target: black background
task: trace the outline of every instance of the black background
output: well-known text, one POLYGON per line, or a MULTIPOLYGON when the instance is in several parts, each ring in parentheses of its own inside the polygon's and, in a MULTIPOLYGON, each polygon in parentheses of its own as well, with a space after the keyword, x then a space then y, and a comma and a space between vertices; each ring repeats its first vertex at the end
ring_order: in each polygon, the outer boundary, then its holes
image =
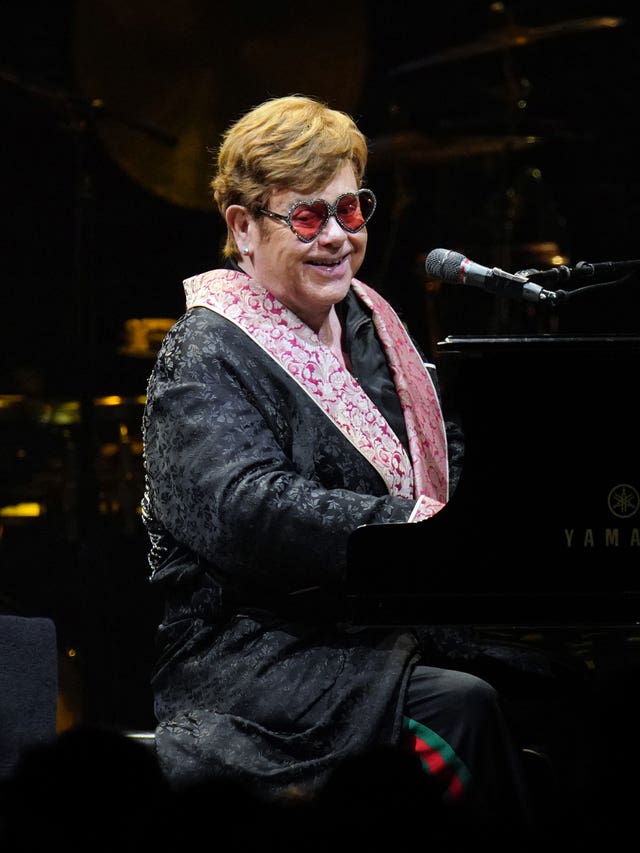
MULTIPOLYGON (((212 206, 180 201, 121 167, 103 132, 105 117, 89 108, 102 91, 89 91, 78 61, 95 47, 79 41, 90 33, 105 60, 97 77, 118 80, 107 108, 121 112, 121 133, 135 135, 134 121, 153 122, 149 103, 172 95, 172 80, 186 86, 196 62, 211 62, 211 118, 219 128, 265 97, 300 92, 317 95, 352 113, 373 145, 368 180, 380 204, 369 230, 369 251, 360 277, 387 295, 427 352, 437 358, 436 342, 446 335, 535 332, 639 334, 638 279, 576 299, 554 313, 501 302, 480 291, 425 280, 424 257, 433 247, 455 248, 483 265, 515 270, 531 265, 527 247, 555 242, 568 264, 639 258, 640 188, 637 127, 639 31, 637 9, 621 2, 512 2, 504 12, 480 1, 425 5, 424 15, 388 4, 324 3, 309 10, 292 2, 235 12, 213 3, 82 3, 82 28, 73 2, 0 3, 0 105, 3 117, 1 267, 3 466, 4 504, 46 495, 47 519, 3 525, 0 591, 8 609, 51 614, 57 622, 63 666, 75 668, 79 692, 70 697, 76 713, 135 727, 151 722, 147 678, 157 606, 147 591, 145 545, 136 510, 141 484, 138 396, 143 395, 152 360, 122 354, 127 318, 176 318, 183 310, 182 278, 216 266, 223 225, 212 206), (446 60, 447 49, 484 44, 505 24, 507 12, 516 24, 542 36, 524 45, 446 60), (138 51, 120 45, 101 21, 108 6, 125 9, 143 38, 138 51), (444 143, 442 157, 417 163, 416 151, 392 154, 384 142, 413 131, 425 142, 444 143), (70 425, 42 423, 40 404, 75 399, 81 412, 70 425), (487 136, 497 144, 492 152, 460 157, 450 145, 469 136, 471 148, 487 136), (623 26, 584 28, 581 20, 601 16, 622 16, 623 26), (124 398, 121 408, 94 407, 93 400, 109 393, 124 398), (537 137, 535 144, 512 148, 503 141, 509 135, 537 137), (151 82, 141 94, 136 75, 151 82), (526 91, 526 108, 514 106, 526 91), (174 76, 161 72, 170 61, 174 76)), ((203 169, 203 188, 211 176, 203 169)))

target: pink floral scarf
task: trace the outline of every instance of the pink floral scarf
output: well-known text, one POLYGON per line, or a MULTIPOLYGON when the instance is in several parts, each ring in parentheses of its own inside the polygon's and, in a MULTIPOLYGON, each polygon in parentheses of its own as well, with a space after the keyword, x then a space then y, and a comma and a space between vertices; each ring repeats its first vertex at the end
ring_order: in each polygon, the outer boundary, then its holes
POLYGON ((389 362, 406 423, 411 459, 380 412, 355 379, 311 328, 249 276, 233 270, 217 269, 187 279, 184 283, 187 308, 201 306, 221 314, 248 335, 288 373, 376 469, 387 485, 390 494, 415 499, 416 503, 409 521, 415 521, 429 517, 439 510, 448 500, 448 470, 446 436, 438 395, 428 372, 400 319, 388 303, 374 290, 356 279, 352 281, 352 289, 371 310, 375 326, 389 362))

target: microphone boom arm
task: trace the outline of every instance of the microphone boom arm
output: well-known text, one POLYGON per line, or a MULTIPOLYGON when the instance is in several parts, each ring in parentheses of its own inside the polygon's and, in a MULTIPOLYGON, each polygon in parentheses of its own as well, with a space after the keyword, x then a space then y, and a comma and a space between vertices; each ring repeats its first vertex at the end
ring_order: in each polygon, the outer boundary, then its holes
POLYGON ((599 275, 615 275, 620 272, 624 274, 610 280, 592 283, 572 290, 554 290, 560 297, 560 302, 566 302, 569 298, 573 298, 577 295, 629 281, 640 267, 640 260, 628 260, 597 263, 592 263, 581 261, 573 268, 564 265, 560 265, 544 270, 530 269, 519 271, 516 275, 522 275, 530 281, 537 283, 557 281, 556 282, 566 281, 570 279, 578 279, 593 278, 599 275))

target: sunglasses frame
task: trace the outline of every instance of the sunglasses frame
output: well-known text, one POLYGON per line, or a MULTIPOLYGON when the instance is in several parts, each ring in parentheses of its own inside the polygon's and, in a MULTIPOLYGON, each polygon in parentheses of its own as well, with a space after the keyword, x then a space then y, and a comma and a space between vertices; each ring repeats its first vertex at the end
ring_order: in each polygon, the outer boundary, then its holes
POLYGON ((266 216, 285 222, 296 238, 305 243, 309 243, 316 239, 325 228, 330 218, 334 216, 339 225, 348 233, 357 233, 363 229, 371 219, 377 207, 377 200, 373 191, 367 188, 362 188, 358 190, 346 192, 339 195, 333 205, 321 198, 315 198, 311 201, 299 200, 293 203, 286 214, 280 214, 265 208, 259 208, 257 212, 266 216), (345 225, 338 216, 338 207, 342 199, 348 196, 355 196, 360 200, 361 194, 369 194, 373 202, 370 212, 361 225, 353 229, 345 225), (311 207, 321 201, 326 207, 327 215, 316 233, 311 237, 304 237, 296 231, 293 225, 293 215, 300 206, 311 207))

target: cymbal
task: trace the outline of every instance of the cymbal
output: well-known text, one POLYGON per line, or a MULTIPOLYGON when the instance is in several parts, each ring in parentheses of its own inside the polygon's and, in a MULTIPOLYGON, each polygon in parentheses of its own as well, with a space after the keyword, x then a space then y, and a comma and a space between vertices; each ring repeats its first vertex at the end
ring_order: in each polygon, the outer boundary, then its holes
POLYGON ((74 21, 73 46, 76 77, 82 96, 103 106, 94 127, 107 152, 133 181, 171 203, 197 210, 214 210, 209 185, 222 132, 246 110, 268 98, 299 92, 327 101, 332 108, 354 112, 364 83, 367 60, 365 0, 356 0, 341 7, 339 28, 332 17, 314 14, 311 24, 301 9, 292 14, 290 4, 254 5, 250 14, 237 5, 213 3, 208 0, 185 0, 179 3, 159 3, 155 0, 97 0, 77 4, 74 21))
POLYGON ((370 144, 370 163, 375 166, 390 163, 400 163, 410 165, 435 164, 469 157, 507 153, 542 143, 542 137, 530 135, 507 134, 494 136, 490 135, 464 135, 431 137, 416 131, 405 131, 374 138, 370 144))
POLYGON ((528 27, 515 24, 507 24, 478 40, 447 49, 411 62, 400 65, 391 71, 392 75, 407 73, 431 66, 468 59, 490 53, 507 51, 513 48, 520 48, 542 40, 595 30, 617 28, 625 23, 624 18, 609 16, 593 16, 536 27, 528 27))

